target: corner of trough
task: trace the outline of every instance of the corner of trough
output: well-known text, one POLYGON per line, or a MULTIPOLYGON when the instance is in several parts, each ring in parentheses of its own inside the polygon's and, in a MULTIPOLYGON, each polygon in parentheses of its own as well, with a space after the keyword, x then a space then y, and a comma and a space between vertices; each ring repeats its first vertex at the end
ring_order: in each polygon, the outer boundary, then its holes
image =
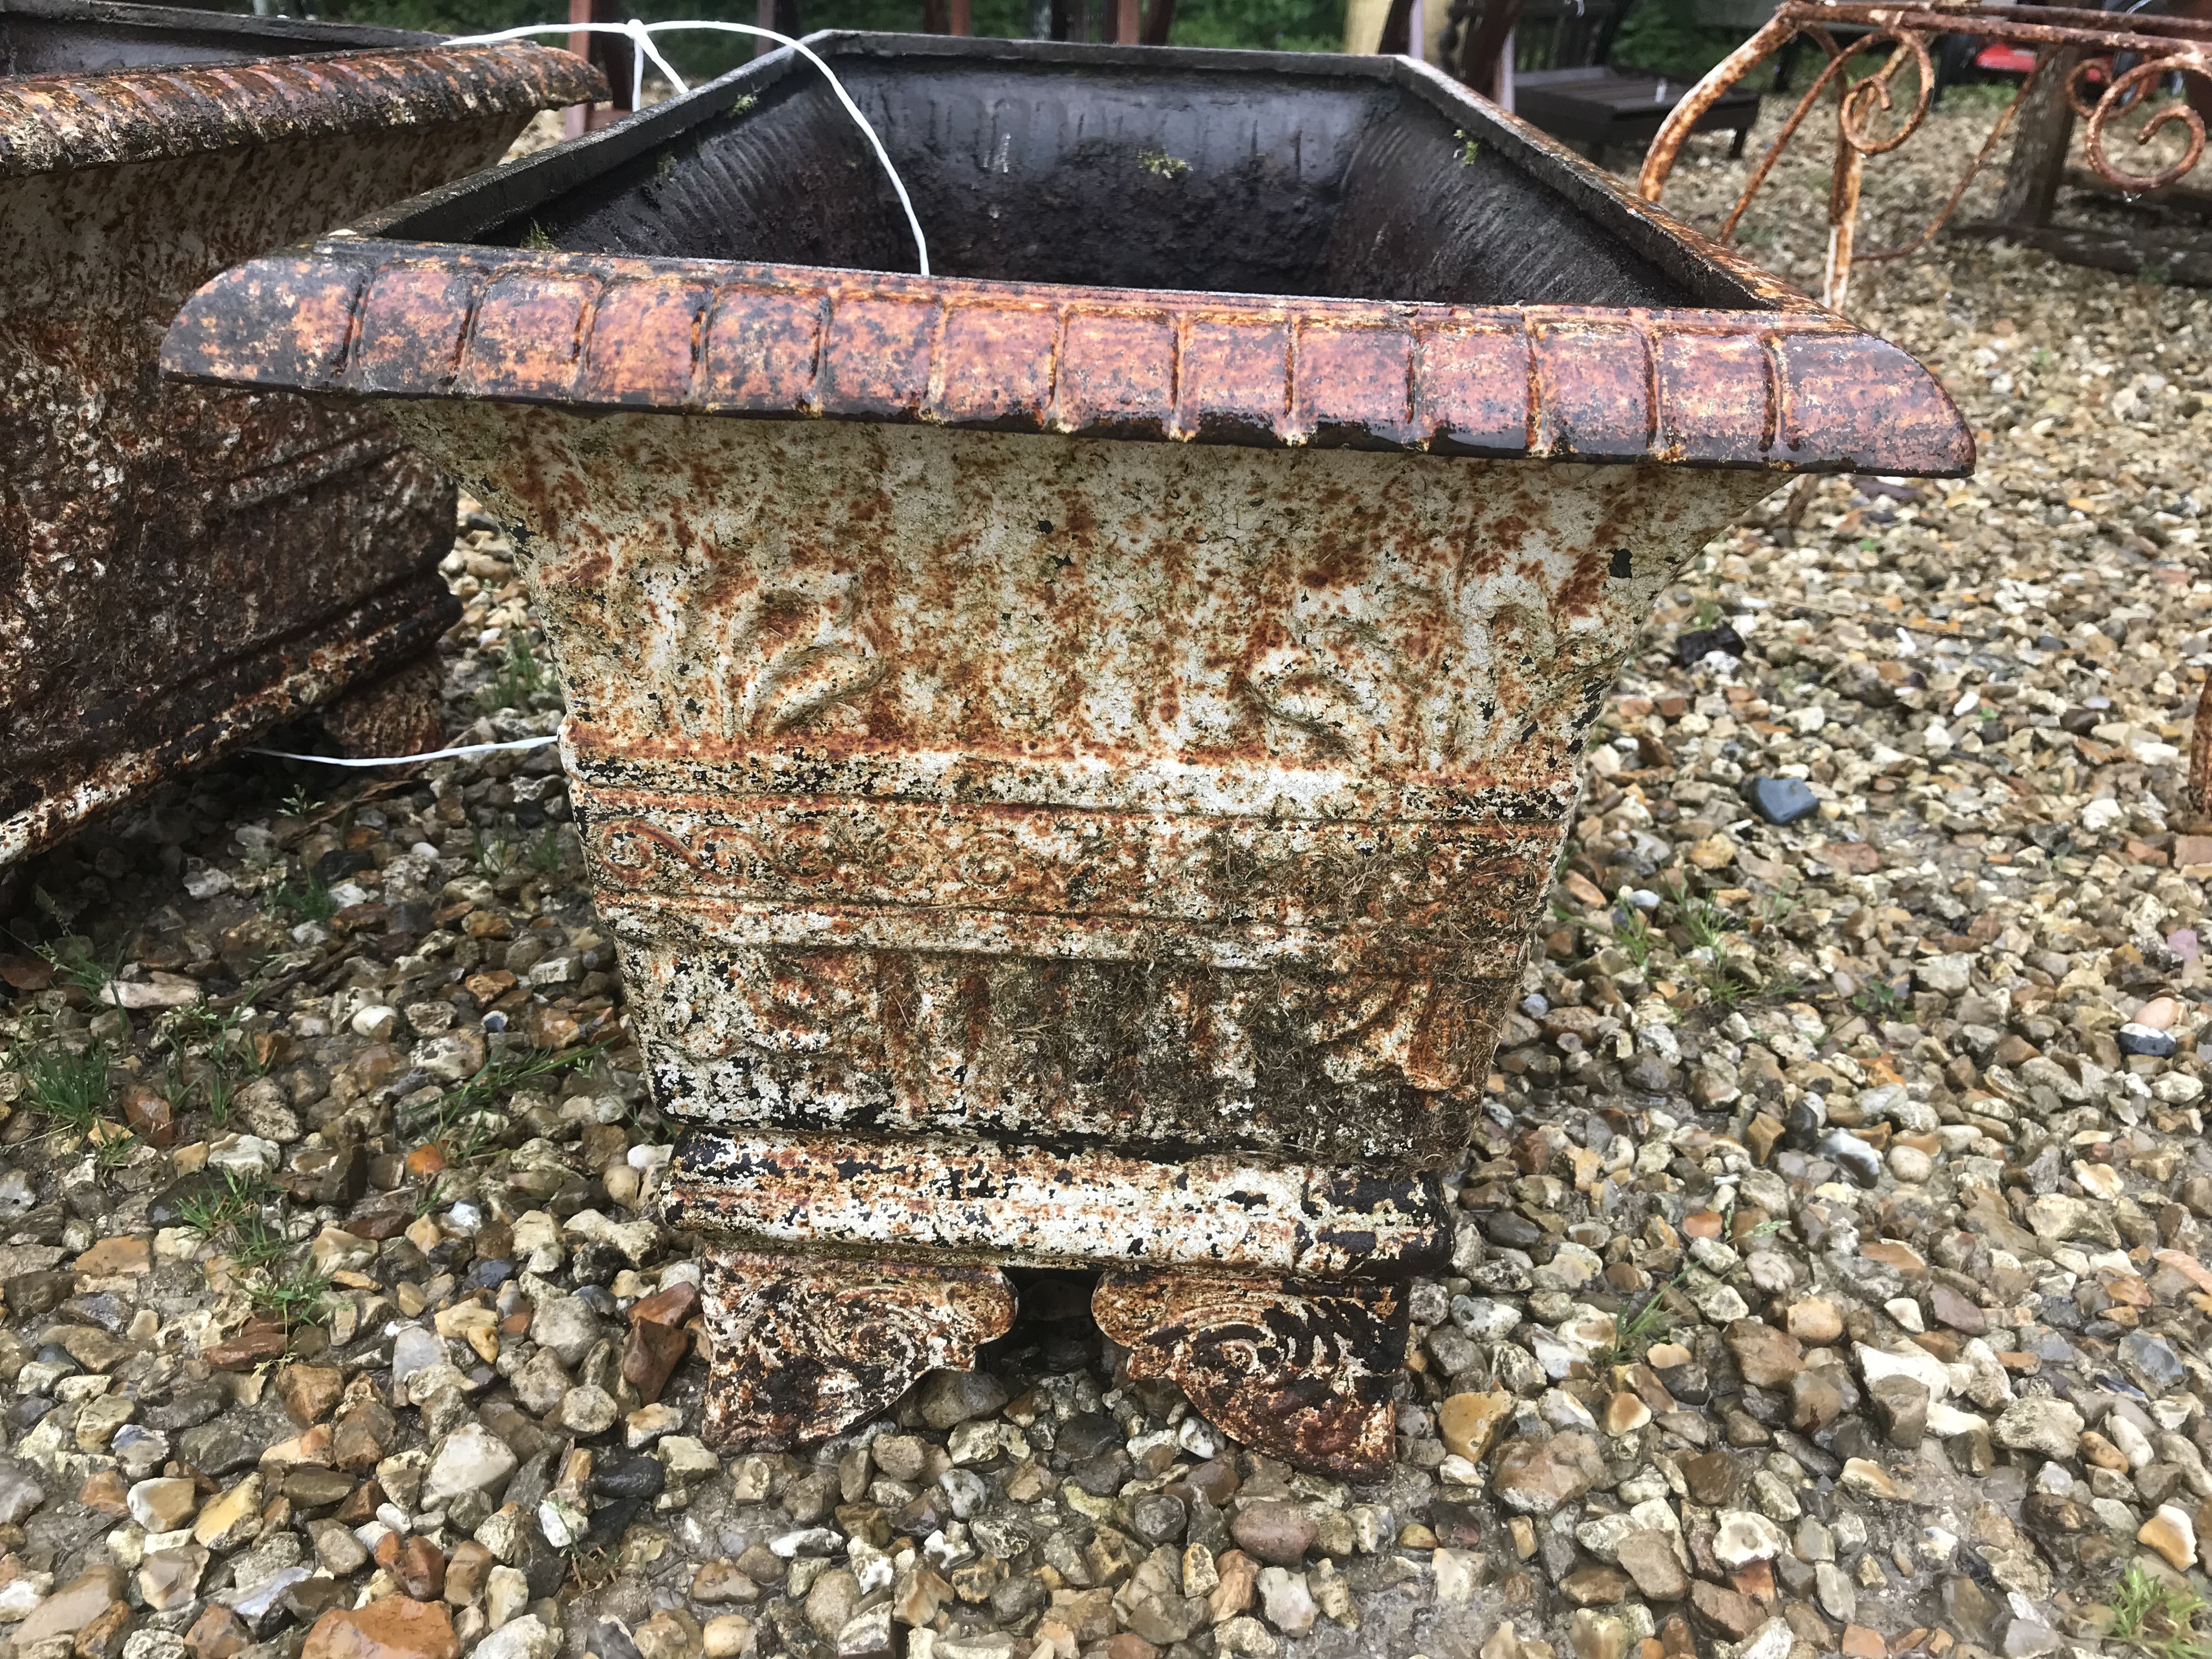
POLYGON ((1879 337, 1853 329, 1800 336, 1781 345, 1789 366, 1790 394, 1774 456, 1784 466, 1800 471, 1838 471, 1887 476, 1959 477, 1972 474, 1977 459, 1974 434, 1936 373, 1903 349, 1879 337))
POLYGON ((315 251, 266 255, 228 270, 207 283, 187 300, 166 331, 160 354, 160 369, 166 378, 196 382, 314 389, 331 384, 343 368, 362 274, 315 251))

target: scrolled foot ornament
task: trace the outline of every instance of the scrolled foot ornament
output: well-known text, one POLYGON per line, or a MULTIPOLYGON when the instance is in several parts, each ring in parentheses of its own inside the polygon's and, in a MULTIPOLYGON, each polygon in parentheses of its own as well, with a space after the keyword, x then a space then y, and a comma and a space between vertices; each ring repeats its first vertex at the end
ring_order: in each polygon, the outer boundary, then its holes
POLYGON ((1379 1480, 1388 1472, 1395 1449, 1394 1381, 1404 1363, 1408 1318, 1401 1288, 1395 1285, 1111 1271, 1103 1276, 1093 1297, 1093 1312, 1104 1334, 1131 1350, 1131 1376, 1173 1380, 1206 1420, 1249 1446, 1347 1480, 1379 1480))
POLYGON ((977 1347, 1010 1329, 1016 1306, 1012 1289, 997 1268, 848 1260, 723 1249, 702 1253, 702 1308, 715 1355, 706 1397, 706 1441, 718 1449, 782 1450, 824 1438, 890 1407, 929 1370, 970 1368, 977 1347))

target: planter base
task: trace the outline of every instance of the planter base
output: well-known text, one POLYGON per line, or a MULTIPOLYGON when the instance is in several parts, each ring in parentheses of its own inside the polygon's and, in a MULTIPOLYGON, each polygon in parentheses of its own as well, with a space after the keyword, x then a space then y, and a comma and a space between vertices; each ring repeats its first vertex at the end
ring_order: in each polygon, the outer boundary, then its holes
POLYGON ((976 1347, 1011 1328, 1016 1303, 1012 1287, 995 1268, 849 1261, 724 1249, 702 1253, 702 1304, 715 1354, 707 1395, 705 1438, 715 1448, 776 1451, 824 1438, 890 1407, 929 1370, 971 1368, 976 1347))
POLYGON ((1237 1152, 1152 1158, 1097 1146, 1068 1151, 941 1136, 880 1138, 835 1131, 813 1134, 763 1128, 727 1135, 693 1133, 679 1145, 663 1213, 668 1224, 774 1250, 801 1249, 1048 1267, 1155 1267, 1262 1275, 1401 1277, 1437 1269, 1449 1255, 1450 1231, 1435 1177, 1296 1164, 1266 1164, 1237 1152))
MULTIPOLYGON (((932 1369, 972 1369, 978 1348, 1012 1327, 1014 1290, 996 1267, 851 1260, 719 1248, 702 1253, 703 1305, 715 1356, 707 1395, 705 1439, 720 1450, 782 1450, 828 1437, 890 1407, 932 1369)), ((1406 1305, 1397 1286, 1155 1272, 1110 1272, 1101 1278, 1092 1304, 1102 1330, 1130 1350, 1129 1376, 1175 1382, 1208 1422, 1247 1446, 1344 1479, 1377 1480, 1387 1472, 1395 1443, 1392 1385, 1403 1364, 1407 1333, 1406 1305)))
POLYGON ((1393 1385, 1403 1366, 1408 1332, 1406 1302, 1397 1285, 1144 1273, 1109 1273, 1103 1277, 1093 1299, 1093 1311, 1105 1334, 1130 1349, 1129 1376, 1174 1381, 1205 1419, 1249 1447, 1346 1480, 1376 1480, 1387 1474, 1395 1447, 1393 1385))

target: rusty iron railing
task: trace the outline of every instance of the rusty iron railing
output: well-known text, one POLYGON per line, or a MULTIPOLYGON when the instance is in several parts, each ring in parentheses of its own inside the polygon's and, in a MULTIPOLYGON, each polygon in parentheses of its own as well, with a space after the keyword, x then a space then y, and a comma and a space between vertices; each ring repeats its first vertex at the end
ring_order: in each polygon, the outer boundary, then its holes
POLYGON ((2148 173, 2132 173, 2114 160, 2107 143, 2110 127, 2170 73, 2212 81, 2212 21, 2045 7, 1978 5, 1949 8, 1821 3, 1820 0, 1784 0, 1771 19, 1684 95, 1648 149, 1639 176, 1644 198, 1656 204, 1696 122, 1721 96, 1800 35, 1810 38, 1828 57, 1761 157, 1717 234, 1728 241, 1780 157, 1825 94, 1836 93, 1835 161, 1827 208, 1831 240, 1821 299, 1832 309, 1844 306, 1853 264, 1899 258, 1923 248, 1943 227, 2018 115, 2039 94, 2064 102, 2087 122, 2086 155, 2097 175, 2115 188, 2136 194, 2174 183, 2195 167, 2206 142, 2203 120, 2184 102, 2157 107, 2135 137, 2143 145, 2176 122, 2189 134, 2184 155, 2148 173), (2036 48, 2038 59, 1953 190, 1917 236, 1897 246, 1861 252, 1856 239, 1862 177, 1868 157, 1899 149, 1919 131, 1930 107, 1936 81, 1930 42, 1947 33, 2036 48), (1895 110, 1899 80, 1908 67, 1915 71, 1910 106, 1890 130, 1881 130, 1881 117, 1895 110), (1889 52, 1877 70, 1854 82, 1845 79, 1848 63, 1887 44, 1889 52), (1839 44, 1830 30, 1835 24, 1863 27, 1872 33, 1839 44), (2106 84, 2093 103, 2082 88, 2100 65, 2106 84), (2116 74, 2113 61, 2127 55, 2140 60, 2116 74))
POLYGON ((435 641, 459 613, 434 567, 452 544, 454 493, 380 416, 283 394, 250 396, 163 385, 154 370, 160 332, 192 290, 222 269, 492 162, 534 112, 604 93, 601 77, 569 54, 534 46, 443 47, 433 37, 69 0, 0 7, 0 59, 45 70, 0 80, 0 866, 40 848, 175 769, 220 757, 271 726, 346 699, 325 722, 359 753, 407 752, 438 738, 435 641))

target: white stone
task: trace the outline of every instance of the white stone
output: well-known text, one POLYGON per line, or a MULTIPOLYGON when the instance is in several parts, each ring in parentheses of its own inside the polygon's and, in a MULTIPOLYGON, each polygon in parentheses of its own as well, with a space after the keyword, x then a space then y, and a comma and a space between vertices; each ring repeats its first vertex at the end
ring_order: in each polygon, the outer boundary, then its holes
POLYGON ((488 1622, 495 1631, 512 1620, 530 1602, 527 1575, 513 1566, 501 1565, 491 1568, 486 1577, 484 1607, 488 1622))
POLYGON ((1911 1345, 1893 1354, 1858 1344, 1854 1349, 1865 1383, 1869 1387, 1885 1376, 1905 1376, 1927 1386, 1932 1400, 1948 1396, 1954 1390, 1951 1370, 1928 1351, 1911 1345))
POLYGON ((1296 1637, 1308 1634, 1318 1617, 1318 1607, 1311 1593, 1305 1575, 1277 1566, 1267 1566, 1258 1574, 1257 1587, 1263 1613, 1268 1622, 1286 1635, 1296 1637))
POLYGON ((425 1511, 442 1510, 453 1498, 469 1492, 493 1493, 515 1469, 518 1461, 505 1442, 479 1423, 463 1423, 445 1438, 434 1458, 420 1496, 419 1508, 425 1511))
POLYGON ((1789 1546, 1786 1537, 1774 1522, 1754 1511, 1737 1510, 1718 1512, 1717 1528, 1713 1547, 1716 1558, 1731 1570, 1741 1569, 1755 1562, 1775 1559, 1789 1546))
POLYGON ((527 1614, 501 1622, 485 1637, 474 1650, 477 1659, 550 1659, 559 1647, 559 1638, 536 1616, 527 1614))

